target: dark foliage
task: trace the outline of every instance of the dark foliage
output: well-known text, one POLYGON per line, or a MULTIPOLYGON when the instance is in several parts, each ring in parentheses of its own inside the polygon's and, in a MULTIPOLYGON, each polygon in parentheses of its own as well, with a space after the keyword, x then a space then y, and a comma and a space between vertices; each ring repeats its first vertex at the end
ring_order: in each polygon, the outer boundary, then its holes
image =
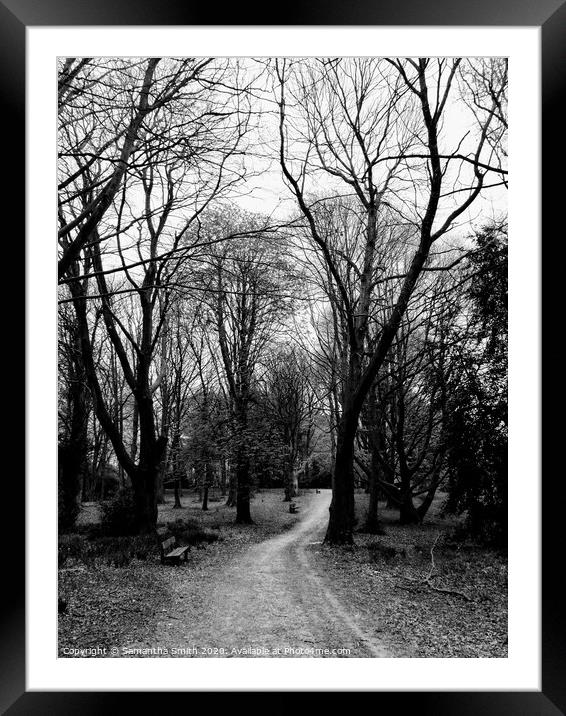
POLYGON ((310 461, 308 471, 303 471, 301 483, 305 488, 327 489, 331 488, 332 480, 332 474, 331 469, 323 465, 315 458, 310 461))
POLYGON ((468 293, 471 313, 470 322, 473 337, 464 348, 459 358, 461 365, 450 391, 451 397, 447 429, 449 485, 448 511, 467 514, 466 526, 470 534, 488 543, 505 546, 507 538, 507 247, 506 226, 485 227, 476 237, 478 251, 473 255, 471 266, 473 276, 468 293))
POLYGON ((146 560, 153 555, 158 556, 155 539, 151 535, 135 536, 102 536, 99 529, 92 529, 89 534, 73 534, 60 537, 58 553, 59 567, 62 567, 71 562, 79 562, 91 568, 98 562, 111 566, 120 567, 128 566, 133 559, 146 560))
POLYGON ((167 524, 168 529, 175 537, 179 543, 191 545, 210 544, 220 539, 217 532, 203 529, 197 523, 187 520, 178 519, 167 524))
POLYGON ((81 446, 71 443, 58 445, 58 526, 59 532, 68 532, 74 527, 80 511, 79 495, 80 491, 80 474, 82 466, 82 456, 81 446))
POLYGON ((103 534, 109 536, 133 535, 136 534, 137 528, 135 517, 135 511, 134 498, 132 490, 127 488, 122 488, 108 501, 101 503, 102 512, 101 529, 103 534))

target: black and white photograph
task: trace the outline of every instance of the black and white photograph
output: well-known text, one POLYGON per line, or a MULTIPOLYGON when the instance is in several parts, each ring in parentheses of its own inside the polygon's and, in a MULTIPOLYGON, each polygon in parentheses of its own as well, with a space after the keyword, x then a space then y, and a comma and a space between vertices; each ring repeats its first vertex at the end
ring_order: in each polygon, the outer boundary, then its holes
POLYGON ((508 60, 500 56, 353 57, 84 57, 59 57, 57 69, 58 293, 58 490, 58 656, 62 658, 506 658, 508 654, 507 546, 508 515, 507 416, 507 200, 508 60))

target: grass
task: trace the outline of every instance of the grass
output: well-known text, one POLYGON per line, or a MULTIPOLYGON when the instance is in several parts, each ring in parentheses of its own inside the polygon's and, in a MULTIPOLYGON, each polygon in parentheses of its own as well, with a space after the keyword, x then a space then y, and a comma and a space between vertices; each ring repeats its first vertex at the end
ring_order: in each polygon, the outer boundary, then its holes
MULTIPOLYGON (((206 534, 215 531, 221 536, 227 534, 244 539, 246 534, 250 541, 259 541, 293 526, 300 517, 296 514, 289 514, 288 503, 283 502, 283 490, 266 489, 257 491, 252 497, 250 509, 254 525, 250 527, 235 525, 236 508, 225 506, 226 498, 213 494, 209 498, 209 508, 206 512, 201 509, 202 502, 195 491, 186 492, 181 499, 182 508, 174 508, 173 492, 165 491, 165 503, 158 505, 158 527, 163 527, 182 522, 187 525, 187 529, 200 530, 206 534)), ((77 523, 77 533, 87 534, 101 522, 101 507, 96 503, 83 503, 77 523)), ((303 490, 299 500, 305 505, 310 498, 311 490, 303 490)), ((205 535, 202 541, 209 541, 205 535)))
MULTIPOLYGON (((201 501, 196 493, 186 493, 182 499, 183 508, 179 509, 174 508, 172 495, 166 494, 166 503, 158 506, 158 524, 166 524, 181 518, 189 521, 204 530, 215 530, 224 537, 236 538, 240 541, 260 541, 291 527, 297 522, 299 516, 288 512, 288 504, 283 499, 283 490, 257 490, 251 499, 250 510, 254 525, 235 525, 236 511, 234 507, 226 507, 225 498, 217 501, 209 497, 209 508, 206 512, 201 509, 201 501)), ((304 504, 310 499, 310 491, 303 491, 301 499, 304 504)))

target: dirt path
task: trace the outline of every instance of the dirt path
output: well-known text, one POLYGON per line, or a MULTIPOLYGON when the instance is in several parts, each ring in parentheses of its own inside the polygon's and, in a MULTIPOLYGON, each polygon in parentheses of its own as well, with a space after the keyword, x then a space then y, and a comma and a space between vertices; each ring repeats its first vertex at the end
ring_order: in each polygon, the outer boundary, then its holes
POLYGON ((382 657, 391 655, 372 636, 375 625, 364 624, 362 615, 355 614, 340 602, 322 573, 315 568, 308 546, 322 540, 327 523, 330 490, 313 496, 296 526, 284 533, 248 548, 221 570, 212 569, 213 574, 206 576, 206 570, 193 582, 188 572, 182 569, 172 571, 172 584, 174 591, 174 622, 167 616, 156 627, 156 643, 168 649, 168 656, 223 657, 273 656, 360 657, 382 657), (190 593, 195 587, 199 583, 198 605, 190 593), (186 653, 186 647, 195 649, 196 653, 186 653), (181 653, 171 653, 177 647, 181 653), (330 650, 325 653, 312 650, 330 650))

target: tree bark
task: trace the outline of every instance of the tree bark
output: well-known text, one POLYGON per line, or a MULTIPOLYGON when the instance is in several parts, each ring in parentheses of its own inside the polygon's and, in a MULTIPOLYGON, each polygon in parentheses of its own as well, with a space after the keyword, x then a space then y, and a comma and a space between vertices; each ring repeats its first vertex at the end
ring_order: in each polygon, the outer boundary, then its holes
POLYGON ((293 464, 287 466, 285 482, 285 494, 284 501, 287 502, 298 496, 298 479, 296 471, 293 468, 293 464))
POLYGON ((371 474, 368 476, 369 498, 369 504, 364 524, 361 531, 365 533, 374 534, 383 534, 383 530, 380 523, 378 506, 380 491, 375 462, 372 466, 371 474))
POLYGON ((230 470, 229 480, 228 495, 226 503, 227 507, 232 507, 236 506, 236 496, 237 492, 236 485, 236 477, 233 472, 233 470, 230 470))
POLYGON ((355 518, 354 501, 354 442, 358 419, 358 415, 344 409, 337 431, 336 455, 332 481, 333 485, 333 494, 330 509, 330 518, 324 542, 331 544, 353 544, 353 530, 355 518))
POLYGON ((298 472, 293 470, 291 476, 291 496, 296 498, 299 494, 298 477, 298 472))
POLYGON ((157 474, 158 470, 157 466, 151 468, 136 470, 131 476, 134 496, 135 516, 135 530, 137 534, 150 534, 154 531, 157 520, 158 512, 156 494, 157 474))
POLYGON ((69 365, 69 374, 68 403, 70 414, 70 428, 68 437, 64 439, 58 450, 59 464, 59 492, 61 503, 61 507, 59 515, 59 528, 64 529, 70 529, 74 525, 80 509, 80 498, 82 489, 88 473, 88 427, 89 411, 85 372, 80 353, 81 348, 79 331, 73 328, 71 337, 72 343, 72 352, 69 365))
POLYGON ((220 479, 221 497, 225 497, 227 493, 227 473, 226 460, 222 457, 220 460, 220 479))
POLYGON ((404 525, 411 524, 419 524, 421 520, 420 516, 413 502, 412 496, 409 490, 409 492, 405 494, 402 502, 399 506, 399 523, 404 525))
POLYGON ((180 500, 180 478, 177 474, 174 479, 174 508, 177 509, 182 508, 182 504, 180 500))
POLYGON ((418 505, 417 512, 419 517, 419 521, 422 522, 428 511, 433 501, 437 491, 439 484, 438 478, 439 477, 435 476, 423 500, 419 506, 418 505))
POLYGON ((249 460, 243 449, 240 446, 238 456, 236 474, 236 524, 254 524, 250 512, 250 479, 249 460))
POLYGON ((157 473, 156 495, 157 503, 160 504, 165 504, 164 491, 164 480, 166 468, 165 459, 159 466, 157 473))

